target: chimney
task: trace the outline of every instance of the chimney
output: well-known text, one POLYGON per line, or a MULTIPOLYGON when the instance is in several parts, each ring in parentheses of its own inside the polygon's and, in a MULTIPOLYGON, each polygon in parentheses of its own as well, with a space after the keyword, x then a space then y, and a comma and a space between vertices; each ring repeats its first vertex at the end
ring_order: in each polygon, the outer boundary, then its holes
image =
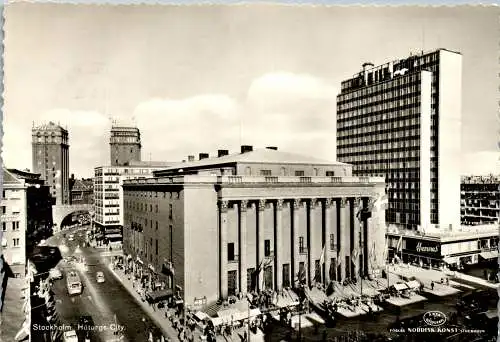
POLYGON ((188 161, 191 162, 195 160, 195 157, 193 155, 189 155, 188 157, 188 161))
POLYGON ((199 160, 200 160, 204 159, 209 158, 209 154, 207 153, 199 153, 199 160))
POLYGON ((279 149, 275 146, 267 146, 266 149, 273 150, 277 151, 279 149))
POLYGON ((220 150, 219 148, 218 153, 218 157, 226 156, 230 153, 229 152, 228 150, 220 150))
POLYGON ((249 145, 241 145, 241 153, 244 153, 253 151, 253 146, 249 145))

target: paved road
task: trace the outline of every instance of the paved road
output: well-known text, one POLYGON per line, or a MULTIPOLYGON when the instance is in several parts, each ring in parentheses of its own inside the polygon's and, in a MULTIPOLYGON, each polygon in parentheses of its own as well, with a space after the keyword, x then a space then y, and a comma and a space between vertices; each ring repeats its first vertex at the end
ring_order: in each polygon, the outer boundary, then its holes
POLYGON ((88 265, 86 270, 78 264, 61 261, 58 266, 63 271, 64 279, 55 281, 53 288, 55 294, 57 310, 62 323, 75 326, 82 315, 90 315, 99 331, 94 331, 91 337, 91 341, 127 341, 134 342, 147 341, 146 329, 155 326, 135 300, 119 282, 110 274, 106 264, 106 258, 101 256, 102 250, 83 247, 85 230, 75 232, 75 241, 67 241, 69 231, 64 239, 61 232, 48 240, 45 244, 60 247, 63 257, 82 255, 88 265), (76 269, 80 276, 84 287, 82 294, 77 296, 69 296, 66 289, 65 275, 71 269, 76 269), (97 283, 95 274, 99 271, 103 271, 106 279, 104 283, 97 283), (114 334, 119 331, 118 335, 114 334))

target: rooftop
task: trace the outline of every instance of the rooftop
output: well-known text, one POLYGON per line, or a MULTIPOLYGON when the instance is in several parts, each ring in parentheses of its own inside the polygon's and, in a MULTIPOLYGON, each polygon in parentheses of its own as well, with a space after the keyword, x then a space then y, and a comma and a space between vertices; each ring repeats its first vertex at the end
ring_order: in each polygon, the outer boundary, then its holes
POLYGON ((3 168, 3 184, 22 184, 21 180, 25 180, 27 184, 28 183, 43 184, 43 180, 40 179, 41 174, 28 172, 15 169, 11 169, 3 168))
POLYGON ((32 129, 33 131, 42 130, 52 131, 55 130, 62 131, 67 133, 67 130, 58 124, 55 123, 51 121, 47 122, 49 123, 43 123, 37 126, 33 121, 33 125, 32 129))
POLYGON ((255 150, 242 153, 229 154, 224 156, 207 158, 200 160, 184 162, 175 164, 165 170, 173 170, 191 168, 196 168, 214 165, 244 163, 256 163, 279 164, 298 164, 321 165, 350 165, 348 164, 336 161, 329 161, 299 154, 275 150, 265 148, 267 149, 255 149, 255 150))

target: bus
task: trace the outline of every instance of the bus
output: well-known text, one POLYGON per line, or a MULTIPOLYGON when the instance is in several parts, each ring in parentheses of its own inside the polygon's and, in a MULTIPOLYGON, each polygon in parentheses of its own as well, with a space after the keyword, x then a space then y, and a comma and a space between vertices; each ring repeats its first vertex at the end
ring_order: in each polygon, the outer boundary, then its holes
POLYGON ((81 280, 79 276, 76 272, 77 271, 70 271, 67 275, 67 290, 69 295, 78 295, 82 293, 82 285, 81 280))

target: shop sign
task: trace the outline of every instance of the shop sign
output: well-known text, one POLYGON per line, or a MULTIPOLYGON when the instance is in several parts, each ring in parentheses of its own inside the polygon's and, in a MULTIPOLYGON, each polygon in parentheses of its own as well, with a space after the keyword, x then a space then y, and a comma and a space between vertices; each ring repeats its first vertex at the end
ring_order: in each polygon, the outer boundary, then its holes
POLYGON ((438 246, 424 246, 423 247, 422 242, 418 242, 416 249, 417 252, 432 253, 438 253, 439 251, 439 250, 438 246))

